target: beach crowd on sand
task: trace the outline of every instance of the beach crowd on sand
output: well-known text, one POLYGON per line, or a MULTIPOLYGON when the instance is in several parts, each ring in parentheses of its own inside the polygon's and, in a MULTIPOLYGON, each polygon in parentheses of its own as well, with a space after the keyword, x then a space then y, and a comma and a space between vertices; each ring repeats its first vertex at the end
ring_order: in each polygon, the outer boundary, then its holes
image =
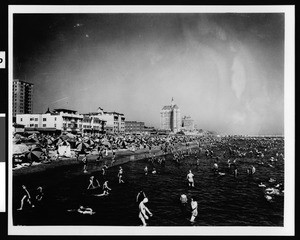
MULTIPOLYGON (((257 172, 257 166, 264 165, 269 168, 274 168, 277 162, 284 160, 283 138, 231 136, 204 136, 168 135, 140 135, 120 134, 110 135, 104 134, 96 136, 78 136, 67 133, 56 137, 39 134, 34 134, 26 137, 22 136, 14 136, 14 145, 27 146, 17 150, 13 156, 13 169, 18 169, 25 166, 29 167, 40 164, 47 164, 72 158, 82 163, 82 170, 84 174, 89 174, 89 160, 93 155, 96 161, 102 162, 101 171, 102 178, 97 179, 92 173, 87 184, 87 190, 101 190, 94 193, 94 197, 104 197, 109 195, 112 190, 106 177, 106 171, 112 166, 118 165, 122 157, 136 154, 140 151, 145 152, 149 163, 143 170, 145 175, 157 173, 154 163, 165 167, 166 155, 170 156, 174 163, 180 165, 186 157, 193 158, 197 166, 200 162, 200 157, 204 157, 212 162, 211 171, 217 176, 230 175, 234 178, 238 178, 242 173, 251 176, 257 172), (252 161, 246 164, 242 164, 246 158, 252 161)), ((268 181, 259 183, 257 188, 262 188, 266 201, 272 201, 274 195, 284 195, 284 184, 270 177, 268 181)), ((143 226, 147 226, 147 220, 153 215, 146 205, 149 200, 145 193, 142 189, 137 195, 136 200, 139 211, 139 218, 143 226)), ((190 212, 190 222, 194 223, 198 213, 198 203, 194 197, 188 198, 185 193, 181 193, 178 199, 183 209, 187 210, 187 204, 190 212)), ((21 200, 21 204, 18 210, 22 210, 25 203, 34 208, 34 202, 42 201, 43 189, 40 185, 34 198, 23 184, 22 188, 24 193, 21 200)), ((71 209, 67 211, 91 215, 95 214, 92 208, 79 205, 79 209, 71 209)), ((192 189, 195 185, 194 174, 190 169, 186 176, 187 186, 192 189)), ((116 174, 119 184, 124 184, 124 170, 121 165, 116 174)))

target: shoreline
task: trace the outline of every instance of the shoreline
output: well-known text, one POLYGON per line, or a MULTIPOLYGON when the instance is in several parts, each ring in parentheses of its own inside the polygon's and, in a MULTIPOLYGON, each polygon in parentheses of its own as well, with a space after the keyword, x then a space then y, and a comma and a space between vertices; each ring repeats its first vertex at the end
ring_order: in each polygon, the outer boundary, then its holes
MULTIPOLYGON (((62 158, 59 160, 55 160, 48 162, 40 163, 29 166, 19 168, 15 169, 12 169, 13 177, 18 176, 26 175, 35 173, 39 173, 45 171, 49 169, 53 169, 62 167, 67 166, 71 166, 78 165, 82 164, 81 157, 77 161, 75 157, 66 158, 62 158)), ((129 150, 121 151, 116 151, 116 156, 115 163, 111 166, 109 168, 127 163, 128 162, 141 160, 149 158, 149 149, 139 149, 133 152, 129 150)), ((98 153, 93 153, 93 152, 87 155, 88 165, 93 165, 97 164, 98 168, 102 168, 106 160, 109 164, 111 161, 111 153, 107 156, 102 158, 102 160, 97 161, 98 153)), ((193 149, 199 145, 195 142, 190 142, 188 147, 182 144, 179 146, 175 146, 176 151, 181 150, 185 150, 189 148, 193 149)), ((156 147, 151 150, 151 154, 155 154, 157 158, 159 156, 165 155, 160 147, 156 147)), ((168 151, 166 155, 171 154, 168 151)), ((92 170, 88 172, 93 172, 92 170)))

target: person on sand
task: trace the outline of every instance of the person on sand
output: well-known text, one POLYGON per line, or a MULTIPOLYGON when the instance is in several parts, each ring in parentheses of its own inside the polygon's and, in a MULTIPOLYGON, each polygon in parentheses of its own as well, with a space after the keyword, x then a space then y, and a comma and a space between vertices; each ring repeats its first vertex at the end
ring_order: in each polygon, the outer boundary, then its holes
POLYGON ((112 148, 112 155, 111 166, 115 163, 116 153, 112 148))
POLYGON ((187 175, 188 184, 190 187, 194 187, 194 178, 193 180, 194 175, 191 171, 190 169, 189 172, 187 175))
POLYGON ((24 201, 26 200, 26 201, 31 207, 35 207, 32 203, 30 194, 25 185, 22 185, 23 192, 23 196, 21 200, 21 204, 20 208, 16 209, 18 210, 22 210, 24 205, 24 201))
POLYGON ((190 220, 190 222, 193 222, 191 223, 195 222, 195 218, 197 217, 198 213, 198 205, 197 201, 195 201, 192 197, 191 200, 191 210, 192 214, 190 220))
POLYGON ((99 154, 96 160, 99 161, 103 159, 103 156, 101 147, 99 144, 98 149, 98 154, 99 154))
POLYGON ((151 216, 153 215, 150 211, 145 205, 148 201, 148 198, 145 198, 140 202, 139 207, 139 218, 141 219, 143 226, 147 226, 146 220, 150 219, 149 218, 147 214, 147 213, 151 216))
POLYGON ((83 166, 83 172, 85 173, 89 172, 87 170, 87 163, 88 163, 86 155, 85 155, 82 160, 83 166))

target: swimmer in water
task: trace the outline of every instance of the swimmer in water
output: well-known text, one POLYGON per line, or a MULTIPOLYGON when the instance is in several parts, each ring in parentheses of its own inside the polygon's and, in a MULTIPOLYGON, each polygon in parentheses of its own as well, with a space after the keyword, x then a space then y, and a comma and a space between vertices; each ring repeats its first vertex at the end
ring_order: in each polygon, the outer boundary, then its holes
POLYGON ((194 187, 194 178, 193 180, 194 175, 191 171, 190 169, 189 172, 187 175, 188 184, 190 187, 194 187))
POLYGON ((155 168, 153 168, 152 173, 152 174, 156 174, 157 173, 155 168))
POLYGON ((44 193, 43 194, 43 190, 41 186, 40 185, 37 189, 38 193, 37 192, 36 199, 37 201, 41 201, 43 197, 44 193))
POLYGON ((181 202, 180 206, 182 214, 185 215, 187 214, 187 204, 188 200, 186 194, 181 194, 180 197, 180 202, 181 202))
POLYGON ((149 174, 148 173, 148 168, 149 167, 145 166, 144 171, 145 175, 149 174))
POLYGON ((192 197, 191 200, 191 206, 192 214, 190 220, 190 222, 193 222, 191 223, 195 222, 195 218, 197 217, 198 213, 198 205, 197 201, 195 201, 192 197))
POLYGON ((145 198, 140 202, 139 207, 139 218, 141 219, 143 226, 147 226, 146 220, 150 219, 149 218, 147 214, 148 213, 151 217, 152 215, 152 214, 149 209, 145 206, 145 202, 146 203, 148 202, 148 198, 145 198))
POLYGON ((75 209, 68 210, 69 212, 73 212, 75 211, 82 214, 86 215, 89 214, 87 215, 92 215, 96 213, 91 209, 92 208, 80 206, 78 209, 74 210, 75 209))

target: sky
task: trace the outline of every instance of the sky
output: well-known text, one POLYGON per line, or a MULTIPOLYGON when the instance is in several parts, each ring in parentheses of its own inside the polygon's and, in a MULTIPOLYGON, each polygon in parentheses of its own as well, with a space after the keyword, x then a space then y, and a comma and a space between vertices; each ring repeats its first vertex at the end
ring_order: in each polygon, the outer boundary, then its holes
POLYGON ((34 83, 33 109, 34 113, 44 113, 47 109, 64 108, 76 110, 80 113, 95 112, 99 106, 106 111, 115 111, 125 114, 126 120, 143 121, 148 126, 160 127, 160 111, 164 105, 170 105, 172 97, 179 107, 183 116, 191 116, 198 128, 217 132, 223 134, 284 134, 284 14, 278 13, 126 13, 101 14, 14 14, 13 35, 13 48, 14 78, 34 83))

